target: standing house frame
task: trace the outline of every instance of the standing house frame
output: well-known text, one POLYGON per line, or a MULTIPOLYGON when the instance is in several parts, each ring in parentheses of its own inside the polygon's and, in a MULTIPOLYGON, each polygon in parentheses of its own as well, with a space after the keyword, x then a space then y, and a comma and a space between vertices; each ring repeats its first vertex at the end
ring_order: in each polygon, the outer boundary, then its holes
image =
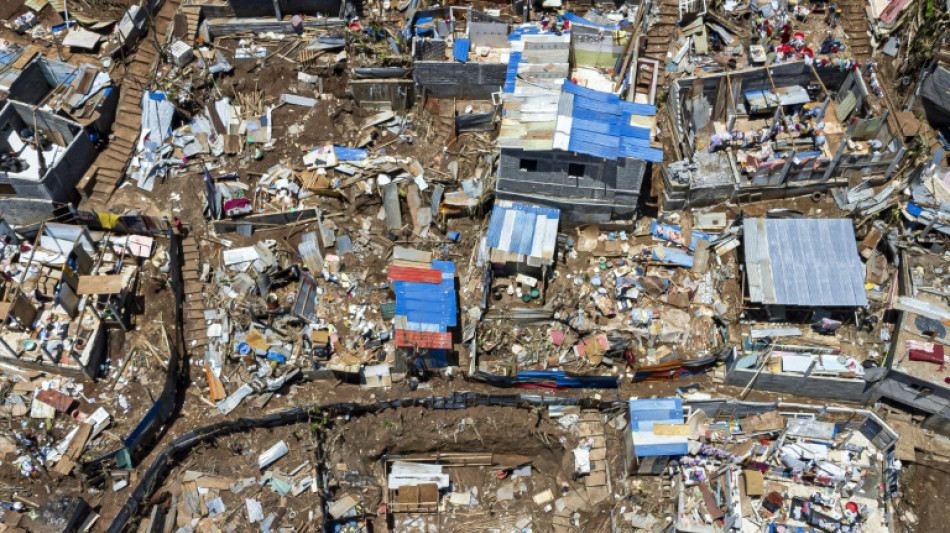
POLYGON ((138 267, 125 257, 129 240, 121 254, 115 254, 107 237, 97 244, 86 226, 47 222, 39 227, 25 261, 24 273, 9 282, 5 297, 0 303, 0 315, 4 321, 0 329, 0 359, 17 366, 85 379, 95 379, 107 349, 107 329, 111 327, 130 328, 129 318, 137 288, 138 267))
POLYGON ((875 116, 868 101, 869 93, 859 71, 815 66, 802 62, 791 62, 763 68, 756 68, 671 82, 667 108, 672 128, 671 134, 680 160, 688 160, 664 167, 662 202, 666 209, 709 205, 736 198, 744 202, 799 196, 848 185, 850 181, 869 181, 871 185, 883 183, 894 171, 906 151, 899 134, 892 131, 887 119, 888 110, 875 116), (768 142, 775 157, 762 160, 738 157, 745 152, 730 145, 725 151, 710 153, 708 146, 713 135, 741 131, 743 126, 777 128, 783 119, 804 104, 818 107, 818 120, 827 143, 817 148, 811 138, 780 134, 768 142), (880 141, 881 150, 870 149, 871 141, 880 141), (748 166, 758 165, 750 174, 748 166))
POLYGON ((508 68, 509 24, 486 14, 466 8, 450 6, 416 12, 408 26, 414 64, 414 80, 427 96, 438 98, 451 98, 488 100, 504 86, 508 68), (484 58, 479 55, 480 50, 490 50, 484 58))
POLYGON ((0 151, 16 153, 30 165, 21 172, 0 171, 0 205, 3 209, 5 218, 12 223, 32 222, 38 213, 48 217, 54 203, 68 203, 78 200, 77 184, 97 154, 81 124, 33 106, 10 100, 0 111, 0 151), (35 144, 22 139, 20 134, 24 129, 39 130, 50 144, 44 149, 38 150, 35 144))
POLYGON ((57 206, 77 201, 80 195, 76 187, 96 155, 92 139, 107 135, 115 118, 119 92, 112 86, 112 80, 99 66, 86 63, 76 66, 25 50, 19 60, 8 65, 0 78, 0 90, 5 96, 0 113, 0 150, 18 156, 30 166, 18 172, 0 171, 0 205, 7 220, 15 225, 52 217, 57 206), (39 130, 50 144, 48 151, 41 157, 34 145, 19 136, 26 129, 39 130))

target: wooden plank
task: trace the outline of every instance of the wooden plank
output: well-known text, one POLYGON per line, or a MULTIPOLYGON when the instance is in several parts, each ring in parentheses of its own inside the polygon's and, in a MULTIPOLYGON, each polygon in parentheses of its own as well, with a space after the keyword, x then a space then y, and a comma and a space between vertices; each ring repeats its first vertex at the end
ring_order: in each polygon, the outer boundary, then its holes
POLYGON ((65 457, 58 461, 52 471, 62 476, 70 476, 76 464, 75 462, 65 457))
POLYGON ((122 275, 98 275, 94 276, 80 276, 78 281, 77 294, 82 295, 117 294, 123 290, 122 275))
POLYGON ((22 69, 37 55, 41 53, 41 50, 35 45, 30 45, 10 66, 14 69, 22 69))
POLYGON ((100 158, 98 165, 102 170, 109 170, 117 172, 121 172, 125 169, 127 164, 124 162, 120 162, 110 158, 100 158))
POLYGON ((92 428, 91 424, 82 423, 77 431, 63 457, 75 460, 79 459, 91 434, 92 428))
POLYGON ((689 426, 685 424, 669 424, 655 423, 653 426, 653 431, 655 435, 674 436, 683 436, 687 437, 690 435, 689 430, 689 426))

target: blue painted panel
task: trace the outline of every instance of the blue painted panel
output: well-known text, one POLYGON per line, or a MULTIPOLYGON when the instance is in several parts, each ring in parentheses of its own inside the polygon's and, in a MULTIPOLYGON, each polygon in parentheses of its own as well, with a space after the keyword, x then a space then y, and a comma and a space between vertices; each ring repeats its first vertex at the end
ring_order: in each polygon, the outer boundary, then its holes
POLYGON ((620 100, 618 96, 613 94, 594 90, 576 84, 572 82, 566 81, 563 87, 564 91, 581 97, 615 105, 615 106, 619 104, 620 100))
POLYGON ((465 64, 468 60, 468 56, 471 43, 469 38, 460 38, 455 40, 453 48, 453 58, 465 64))
POLYGON ((616 115, 604 114, 594 110, 585 108, 574 107, 571 115, 574 120, 580 119, 603 122, 606 123, 620 125, 622 124, 622 117, 616 115))
POLYGON ((616 151, 618 145, 619 137, 614 135, 608 135, 585 131, 580 131, 578 135, 574 135, 575 131, 572 130, 572 137, 571 142, 575 141, 575 137, 580 141, 589 144, 594 144, 614 149, 616 151))
POLYGON ((644 139, 649 140, 651 135, 651 130, 648 128, 626 125, 627 124, 620 126, 620 136, 638 139, 644 139))
POLYGON ((635 145, 623 145, 618 151, 620 156, 632 158, 653 163, 662 163, 663 159, 663 152, 661 149, 640 147, 635 145))

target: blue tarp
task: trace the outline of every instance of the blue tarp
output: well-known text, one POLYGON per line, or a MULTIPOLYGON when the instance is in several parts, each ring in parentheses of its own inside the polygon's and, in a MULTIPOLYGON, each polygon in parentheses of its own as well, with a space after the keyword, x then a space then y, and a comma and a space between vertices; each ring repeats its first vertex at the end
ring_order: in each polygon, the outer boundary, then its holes
POLYGON ((419 36, 430 35, 434 35, 434 21, 432 17, 421 17, 416 20, 415 27, 415 33, 419 36), (429 26, 424 28, 419 26, 429 26))
MULTIPOLYGON (((651 234, 677 244, 682 240, 682 230, 680 226, 676 225, 659 223, 655 220, 652 221, 650 230, 651 234), (679 237, 670 238, 671 234, 679 237)), ((710 235, 700 231, 691 230, 691 241, 687 249, 694 251, 699 240, 712 240, 710 235)))
POLYGON ((469 38, 460 38, 455 40, 453 48, 453 58, 463 63, 467 63, 471 42, 469 38))
POLYGON ((655 247, 652 252, 652 258, 653 260, 669 264, 673 264, 687 268, 692 268, 693 264, 693 257, 687 252, 678 248, 668 247, 655 247), (662 257, 657 252, 658 249, 662 252, 662 257))
POLYGON ((334 145, 334 151, 339 161, 362 161, 368 158, 368 152, 366 149, 358 148, 352 148, 334 145))

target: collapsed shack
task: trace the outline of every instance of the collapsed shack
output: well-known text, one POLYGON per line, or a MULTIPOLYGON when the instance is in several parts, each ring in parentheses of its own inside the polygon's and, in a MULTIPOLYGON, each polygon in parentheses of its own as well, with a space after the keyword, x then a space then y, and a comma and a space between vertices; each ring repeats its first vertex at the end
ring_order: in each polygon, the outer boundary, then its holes
POLYGON ((261 408, 286 385, 303 376, 314 378, 332 377, 368 388, 389 388, 408 377, 426 379, 434 372, 452 372, 460 365, 458 351, 460 317, 455 262, 435 259, 439 254, 394 246, 387 279, 357 258, 362 256, 384 268, 386 257, 363 237, 351 241, 345 233, 328 241, 329 219, 319 223, 320 231, 302 234, 297 249, 303 264, 294 262, 295 252, 275 240, 263 240, 249 246, 224 248, 210 260, 219 266, 208 264, 187 290, 201 296, 201 304, 188 310, 197 319, 202 339, 189 343, 197 356, 203 350, 204 381, 211 400, 225 416, 253 395, 253 407, 261 408))
POLYGON ((369 404, 339 404, 294 409, 262 418, 216 423, 177 438, 159 454, 108 531, 119 532, 138 515, 153 524, 263 524, 272 527, 315 521, 331 528, 343 525, 362 531, 402 527, 414 530, 452 518, 454 524, 493 511, 490 521, 559 532, 598 524, 608 508, 616 521, 643 528, 674 515, 678 531, 717 531, 732 523, 810 525, 816 520, 833 520, 878 531, 897 490, 896 433, 876 415, 867 411, 786 403, 756 403, 714 399, 682 402, 673 414, 633 416, 634 404, 605 402, 551 397, 459 395, 441 398, 416 398, 369 404), (161 484, 186 455, 257 458, 253 466, 231 458, 215 470, 178 471, 183 483, 161 484), (534 426, 540 414, 541 425, 529 433, 538 437, 514 443, 507 427, 501 434, 492 428, 493 419, 534 426), (414 439, 392 446, 391 439, 401 439, 411 417, 416 435, 430 428, 439 451, 428 452, 414 439), (627 478, 638 445, 642 456, 669 454, 650 467, 654 476, 627 478), (648 447, 642 439, 679 439, 683 448, 648 447), (169 492, 145 516, 143 502, 158 491, 169 492), (266 438, 251 440, 239 434, 269 427, 266 438), (210 439, 227 445, 215 449, 199 446, 210 439), (523 415, 510 413, 502 407, 523 407, 523 415), (518 498, 532 499, 535 507, 518 505, 518 498), (280 428, 303 422, 309 425, 293 430, 280 428), (360 455, 346 450, 352 445, 365 449, 360 455), (481 409, 482 417, 471 417, 468 409, 481 409), (801 509, 801 500, 812 502, 814 509, 801 509), (713 497, 720 484, 726 484, 720 498, 713 497), (630 415, 631 428, 622 420, 630 415), (614 501, 613 492, 625 496, 614 501))
POLYGON ((505 83, 511 49, 508 37, 511 29, 510 24, 495 17, 464 7, 449 6, 444 8, 416 11, 408 22, 406 31, 410 36, 409 46, 412 52, 414 80, 427 97, 489 100, 505 83))
POLYGON ((867 87, 860 69, 843 71, 831 65, 816 66, 807 62, 793 62, 773 66, 674 81, 668 97, 668 111, 676 150, 684 159, 663 168, 662 203, 665 209, 681 209, 687 206, 703 206, 734 199, 746 202, 806 195, 863 181, 878 186, 893 174, 905 151, 900 132, 893 132, 887 118, 887 111, 873 112, 867 87))
POLYGON ((887 371, 873 389, 872 401, 884 403, 888 410, 895 409, 905 412, 923 429, 950 436, 950 419, 947 415, 947 409, 950 404, 950 378, 946 377, 946 348, 948 344, 947 331, 943 322, 950 319, 950 309, 942 295, 946 281, 943 275, 937 273, 947 263, 944 258, 919 247, 901 252, 895 306, 896 311, 894 340, 883 364, 887 371))
POLYGON ((0 201, 6 220, 12 223, 28 223, 52 217, 58 206, 76 201, 81 197, 76 188, 96 154, 95 145, 107 135, 113 122, 118 102, 118 91, 114 89, 111 77, 98 66, 89 63, 69 64, 42 55, 34 45, 20 50, 15 44, 7 48, 9 55, 0 78, 0 100, 6 104, 0 115, 0 128, 4 133, 0 144, 4 155, 0 168, 0 201))
POLYGON ((0 203, 4 210, 4 217, 12 223, 29 223, 49 218, 57 205, 76 201, 79 197, 76 186, 96 154, 89 136, 80 123, 56 115, 41 108, 9 99, 0 112, 0 152, 6 154, 0 169, 0 203))
POLYGON ((107 134, 115 117, 118 95, 108 74, 101 71, 101 67, 88 63, 74 65, 55 60, 33 50, 24 52, 17 61, 5 70, 0 86, 0 94, 5 91, 7 99, 52 110, 61 116, 76 121, 89 131, 101 137, 107 134))
POLYGON ((659 425, 653 425, 653 433, 686 435, 690 438, 689 452, 671 463, 669 474, 677 480, 676 530, 688 532, 715 532, 741 528, 812 527, 824 530, 850 528, 865 531, 887 531, 898 493, 898 475, 901 465, 896 456, 897 433, 873 412, 846 408, 825 407, 779 402, 771 404, 710 400, 689 403, 688 424, 678 423, 682 431, 659 430, 659 425))
POLYGON ((114 236, 110 233, 94 236, 86 227, 55 223, 43 223, 32 240, 21 240, 14 234, 6 234, 5 254, 10 263, 2 311, 4 330, 1 337, 4 352, 2 358, 17 366, 88 379, 95 379, 106 356, 106 329, 112 328, 130 329, 135 297, 138 290, 141 260, 151 258, 153 241, 151 237, 135 235, 114 236))
POLYGON ((884 373, 886 345, 892 335, 891 296, 894 290, 893 277, 885 255, 876 249, 885 240, 877 222, 862 230, 864 239, 857 239, 851 221, 846 219, 800 219, 756 218, 744 220, 743 231, 747 297, 743 323, 736 329, 737 345, 726 361, 725 384, 742 388, 743 396, 753 389, 861 404, 871 401, 876 383, 884 373))
POLYGON ((100 502, 78 479, 92 457, 105 456, 115 459, 116 469, 110 474, 115 491, 134 482, 133 462, 168 419, 176 400, 174 387, 179 378, 177 345, 172 344, 159 351, 149 339, 151 333, 166 329, 135 318, 138 313, 153 311, 164 295, 156 294, 143 310, 139 297, 147 288, 161 287, 168 273, 172 286, 180 286, 180 277, 172 264, 175 254, 174 237, 165 245, 163 229, 146 230, 144 217, 132 214, 121 216, 80 211, 61 217, 71 223, 48 222, 12 229, 3 222, 5 279, 3 347, 17 346, 15 355, 3 354, 3 412, 18 419, 17 428, 0 436, 6 476, 17 478, 14 499, 26 507, 6 508, 3 522, 7 528, 86 530, 99 518, 100 502), (23 326, 23 311, 31 312, 35 317, 23 326), (146 400, 159 396, 154 406, 146 400), (153 357, 159 363, 153 372, 153 357))
MULTIPOLYGON (((490 274, 501 272, 499 261, 506 261, 507 278, 484 276, 482 321, 475 338, 464 339, 475 350, 473 376, 497 385, 521 387, 616 387, 621 376, 637 381, 659 381, 686 377, 706 371, 720 359, 729 337, 728 324, 733 323, 741 305, 735 249, 739 241, 723 218, 705 232, 670 223, 682 219, 670 216, 666 222, 642 220, 631 230, 604 231, 594 224, 576 228, 576 236, 552 234, 558 220, 551 209, 503 202, 496 205, 484 248, 475 264, 490 274), (518 254, 527 255, 535 273, 523 273, 523 267, 509 261, 518 254), (545 268, 545 254, 557 260, 545 268), (514 321, 515 329, 501 326, 514 321)), ((684 221, 694 228, 707 218, 697 214, 698 220, 684 221)))

